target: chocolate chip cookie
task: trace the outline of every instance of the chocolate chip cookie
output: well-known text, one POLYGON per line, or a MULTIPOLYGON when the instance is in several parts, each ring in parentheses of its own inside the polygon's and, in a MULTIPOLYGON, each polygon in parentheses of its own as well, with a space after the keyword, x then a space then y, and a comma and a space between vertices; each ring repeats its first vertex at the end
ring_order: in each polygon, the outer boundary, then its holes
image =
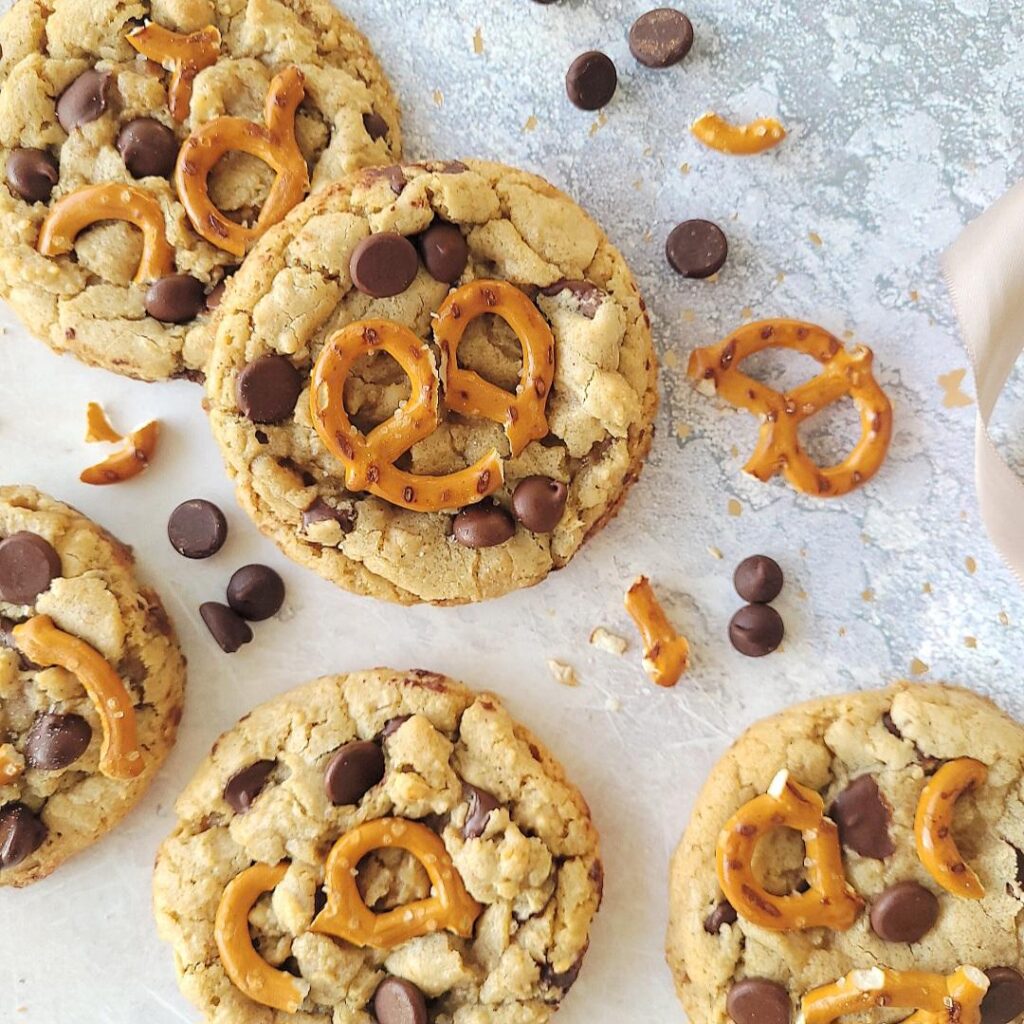
POLYGON ((182 710, 185 664, 158 596, 135 581, 131 551, 75 510, 26 486, 0 486, 0 885, 24 886, 41 878, 114 826, 142 795, 173 744, 182 710))
POLYGON ((287 555, 347 589, 395 601, 452 604, 484 599, 536 583, 570 560, 586 539, 615 513, 649 449, 657 403, 656 363, 645 306, 623 258, 577 204, 538 177, 497 164, 469 161, 394 166, 358 172, 313 197, 266 234, 238 274, 219 311, 207 382, 211 423, 243 507, 287 555))
POLYGON ((324 677, 262 705, 221 736, 177 802, 178 826, 160 848, 153 882, 159 934, 173 946, 181 991, 212 1023, 233 1024, 300 1018, 308 1024, 514 1021, 523 1024, 547 1021, 578 976, 603 886, 598 840, 585 802, 546 749, 493 698, 432 672, 379 670, 324 677))
POLYGON ((164 0, 118 3, 89 0, 18 0, 0 22, 0 293, 53 349, 120 373, 148 380, 201 374, 207 353, 209 322, 227 281, 253 240, 311 190, 358 167, 391 161, 400 154, 399 115, 388 84, 366 41, 327 0, 164 0))
POLYGON ((960 687, 900 683, 887 689, 821 699, 794 707, 753 726, 735 743, 709 776, 672 863, 667 957, 688 1016, 693 1022, 787 1024, 801 1007, 808 1020, 853 1011, 852 1005, 886 1006, 886 990, 910 972, 930 972, 945 983, 962 966, 980 998, 982 1024, 1004 1024, 1024 1013, 1024 956, 1018 939, 1024 895, 1024 730, 988 700, 960 687))

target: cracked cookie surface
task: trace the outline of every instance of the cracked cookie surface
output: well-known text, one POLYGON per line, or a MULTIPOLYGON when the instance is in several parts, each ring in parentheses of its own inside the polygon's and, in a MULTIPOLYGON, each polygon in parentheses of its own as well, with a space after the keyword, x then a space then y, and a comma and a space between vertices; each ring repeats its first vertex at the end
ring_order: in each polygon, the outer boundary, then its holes
MULTIPOLYGON (((428 1001, 433 1024, 532 1024, 546 1021, 577 977, 601 894, 602 876, 597 837, 586 804, 556 761, 526 729, 513 721, 497 699, 431 672, 379 669, 319 679, 258 707, 219 739, 177 802, 178 827, 161 847, 153 881, 159 934, 173 946, 182 992, 216 1024, 283 1024, 300 1018, 306 1024, 372 1024, 370 1004, 378 987, 388 976, 413 983, 428 1001), (439 835, 470 895, 483 907, 470 939, 440 930, 383 949, 363 948, 309 929, 323 905, 324 862, 335 841, 364 822, 395 817, 420 822, 439 835), (261 957, 299 978, 306 992, 297 1016, 248 999, 229 979, 215 940, 215 915, 227 883, 255 863, 274 865, 287 861, 285 876, 249 913, 249 932, 261 957), (357 740, 383 752, 383 775, 362 794, 339 795, 338 776, 327 770, 341 748, 357 740), (257 782, 240 783, 257 763, 257 782)), ((422 865, 401 849, 381 849, 362 858, 357 875, 358 890, 369 908, 378 913, 427 897, 431 887, 422 865)))
POLYGON ((39 879, 113 827, 143 794, 174 742, 182 711, 185 663, 157 594, 136 582, 130 550, 74 509, 27 486, 0 486, 0 545, 16 534, 40 537, 60 559, 47 586, 26 604, 14 604, 2 596, 14 577, 9 566, 16 560, 25 565, 0 547, 0 757, 11 773, 0 779, 0 885, 22 886, 39 879), (26 660, 13 646, 12 629, 34 616, 49 616, 58 628, 89 644, 109 662, 126 686, 134 708, 143 771, 132 779, 111 778, 100 771, 101 718, 77 677, 59 666, 43 668, 26 660))
MULTIPOLYGON (((460 603, 488 598, 535 583, 570 560, 588 536, 614 514, 649 448, 657 402, 655 359, 647 314, 628 267, 598 226, 570 199, 540 178, 499 164, 470 161, 411 165, 358 172, 307 201, 264 237, 238 274, 218 314, 208 385, 211 424, 243 507, 289 556, 350 590, 400 602, 460 603), (555 336, 554 380, 545 405, 549 432, 513 457, 500 424, 443 411, 440 425, 398 462, 413 473, 435 475, 461 470, 495 448, 504 458, 505 482, 494 496, 500 510, 509 511, 515 486, 528 477, 546 477, 568 488, 564 512, 549 532, 534 532, 519 522, 504 541, 487 547, 464 547, 453 538, 453 512, 412 512, 368 494, 346 491, 343 466, 327 450, 311 422, 308 380, 326 338, 342 326, 371 317, 395 321, 435 347, 431 325, 452 287, 481 279, 508 281, 533 300, 555 336), (410 283, 388 298, 375 298, 354 284, 349 264, 361 242, 394 232, 416 243, 422 255, 410 283), (288 412, 276 423, 253 422, 242 410, 237 387, 242 371, 265 356, 284 356, 298 372, 299 392, 286 396, 288 412), (440 268, 425 256, 427 228, 454 225, 465 259, 440 268)), ((345 407, 354 424, 364 432, 387 419, 409 397, 408 379, 392 358, 376 353, 356 363, 345 387, 345 407)), ((459 363, 507 391, 515 391, 522 362, 519 341, 505 322, 489 314, 471 321, 458 348, 459 363)))
MULTIPOLYGON (((672 861, 667 956, 681 1001, 694 1024, 722 1024, 729 1019, 726 1003, 731 987, 743 978, 762 978, 782 986, 790 995, 794 1020, 800 998, 811 988, 834 981, 851 970, 878 966, 949 974, 961 964, 1024 972, 1024 730, 986 698, 957 687, 901 683, 885 689, 817 700, 791 708, 757 724, 741 736, 712 771, 672 861), (785 768, 796 781, 821 794, 830 815, 837 816, 835 800, 854 781, 870 775, 881 797, 854 797, 855 813, 838 816, 847 881, 867 905, 849 930, 770 931, 721 911, 723 896, 716 877, 716 844, 720 830, 741 805, 767 791, 775 774, 785 768), (956 897, 939 886, 916 856, 914 822, 920 793, 941 763, 964 757, 976 758, 989 768, 987 782, 958 800, 952 831, 962 855, 980 876, 987 894, 980 901, 956 897), (917 941, 886 941, 880 935, 893 927, 878 910, 882 893, 908 883, 927 889, 937 899, 937 920, 917 941)), ((789 893, 804 879, 803 846, 797 833, 780 829, 761 840, 754 862, 755 870, 769 893, 789 893)), ((908 903, 902 924, 918 931, 921 914, 908 903)))
MULTIPOLYGON (((239 258, 199 237, 188 219, 170 171, 180 146, 194 129, 224 114, 264 124, 264 99, 273 75, 296 65, 304 77, 305 95, 295 117, 296 137, 314 189, 356 168, 393 160, 400 154, 398 111, 386 79, 365 38, 326 0, 19 0, 0 22, 0 156, 5 182, 0 185, 0 291, 29 327, 54 349, 119 373, 150 380, 201 373, 208 353, 210 312, 239 258), (102 220, 80 233, 70 255, 49 257, 35 250, 40 227, 53 203, 84 186, 108 182, 137 186, 159 202, 178 272, 194 278, 147 302, 147 285, 132 283, 142 250, 142 233, 124 221, 102 220), (125 39, 128 33, 149 20, 164 28, 186 34, 214 25, 222 37, 217 61, 195 75, 187 117, 178 122, 169 111, 169 71, 139 55, 125 39), (92 92, 82 86, 83 73, 110 77, 92 79, 92 92)), ((254 156, 234 150, 218 162, 210 177, 210 197, 231 221, 252 221, 274 181, 270 167, 254 156)))

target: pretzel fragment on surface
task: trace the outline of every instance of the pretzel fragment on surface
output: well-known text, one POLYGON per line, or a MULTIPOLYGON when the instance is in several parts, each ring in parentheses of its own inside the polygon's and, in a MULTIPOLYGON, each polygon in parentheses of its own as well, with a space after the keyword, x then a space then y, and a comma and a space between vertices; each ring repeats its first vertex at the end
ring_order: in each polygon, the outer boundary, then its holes
POLYGON ((168 105, 172 117, 179 122, 185 121, 189 115, 193 83, 197 73, 216 62, 220 51, 221 35, 215 26, 209 25, 195 32, 184 34, 166 28, 152 21, 129 32, 125 38, 133 48, 147 58, 173 71, 168 90, 168 105))
POLYGON ((105 411, 99 403, 91 401, 87 404, 86 415, 86 432, 84 440, 88 443, 103 442, 115 443, 123 440, 123 436, 113 428, 105 411))
POLYGON ((733 124, 716 113, 707 112, 691 125, 691 133, 704 145, 717 151, 731 155, 756 155, 777 145, 786 137, 786 130, 775 118, 760 118, 745 124, 733 124))
POLYGON ((155 453, 159 436, 159 422, 154 420, 132 432, 125 439, 124 447, 100 462, 83 470, 79 479, 84 483, 94 485, 107 485, 122 482, 140 474, 148 467, 155 453))
POLYGON ((658 685, 664 687, 673 687, 689 666, 690 647, 687 640, 672 627, 646 576, 639 576, 627 590, 624 601, 625 607, 640 631, 644 646, 643 655, 643 667, 651 679, 658 685))

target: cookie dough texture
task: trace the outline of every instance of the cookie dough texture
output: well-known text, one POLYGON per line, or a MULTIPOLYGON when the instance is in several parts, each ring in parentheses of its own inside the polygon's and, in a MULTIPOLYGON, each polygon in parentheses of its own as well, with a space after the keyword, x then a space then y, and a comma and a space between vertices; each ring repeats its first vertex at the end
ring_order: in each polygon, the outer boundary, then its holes
MULTIPOLYGON (((216 1024, 373 1024, 368 1003, 381 980, 390 974, 410 980, 431 1000, 433 1024, 531 1024, 547 1020, 570 985, 587 946, 589 926, 601 896, 602 875, 597 836, 584 801, 543 746, 510 717, 497 699, 430 672, 378 670, 324 677, 260 706, 221 737, 177 802, 178 826, 159 851, 154 880, 155 908, 160 935, 172 944, 182 992, 216 1024), (392 816, 421 821, 438 832, 472 896, 485 907, 468 941, 443 930, 407 941, 390 951, 365 948, 309 931, 327 854, 338 837, 363 821, 392 816), (249 929, 261 954, 275 967, 287 962, 310 986, 309 994, 295 1017, 252 1002, 232 985, 222 966, 214 939, 215 912, 227 882, 255 862, 275 863, 290 861, 284 880, 254 906, 249 929), (324 786, 324 769, 341 745, 355 739, 382 741, 386 764, 385 777, 354 806, 332 806, 324 786), (237 815, 222 797, 227 781, 258 759, 276 762, 249 811, 237 815), (468 805, 464 782, 492 794, 499 801, 479 838, 463 838, 468 805), (409 716, 383 741, 385 723, 409 716)), ((429 882, 422 866, 402 850, 373 852, 361 862, 357 884, 368 906, 378 912, 429 896, 429 882)))
MULTIPOLYGON (((1024 878, 1024 730, 987 699, 954 686, 900 684, 887 689, 817 700, 789 709, 750 728, 713 769, 672 862, 667 956, 682 1003, 694 1024, 727 1022, 726 997, 731 984, 745 977, 765 977, 788 988, 795 1011, 804 992, 856 969, 883 965, 896 969, 950 973, 964 962, 983 969, 1001 965, 1024 971, 1024 878), (843 848, 847 878, 867 904, 852 929, 841 933, 820 929, 775 934, 742 920, 709 935, 702 922, 723 897, 715 876, 715 850, 719 829, 742 804, 767 790, 774 774, 785 767, 794 779, 822 793, 826 807, 851 780, 870 772, 891 812, 890 834, 896 852, 881 862, 843 848), (964 857, 978 873, 987 891, 980 902, 957 898, 939 888, 916 857, 913 828, 917 800, 936 762, 966 756, 978 759, 990 768, 987 784, 958 802, 953 834, 964 857), (937 895, 940 907, 937 925, 915 944, 884 942, 869 928, 869 906, 889 884, 913 879, 937 895), (888 712, 899 737, 888 730, 883 717, 888 712)), ((803 878, 803 845, 794 831, 780 830, 763 840, 754 863, 769 891, 786 892, 803 878)))
POLYGON ((0 806, 20 801, 41 817, 49 832, 42 846, 21 863, 0 872, 0 885, 22 886, 42 878, 113 827, 142 796, 173 744, 182 710, 186 666, 159 598, 135 580, 131 550, 75 510, 26 486, 0 486, 0 538, 27 529, 46 539, 60 555, 62 572, 31 606, 16 606, 0 601, 0 616, 17 623, 37 614, 49 615, 59 628, 86 641, 106 657, 119 674, 134 699, 144 770, 136 779, 114 780, 98 773, 102 729, 99 716, 76 677, 61 668, 26 668, 16 652, 0 645, 0 749, 25 772, 0 789, 0 806), (26 738, 38 715, 48 712, 83 716, 93 733, 86 752, 64 770, 48 771, 24 764, 26 738))
MULTIPOLYGON (((538 177, 497 164, 473 162, 414 165, 357 173, 307 201, 264 237, 236 278, 221 309, 208 379, 211 423, 244 508, 290 557, 352 591, 400 602, 464 603, 531 586, 568 562, 589 535, 615 514, 650 445, 657 402, 656 365, 647 313, 627 265, 594 221, 566 196, 538 177), (413 238, 437 219, 456 224, 466 238, 470 258, 457 286, 479 278, 506 279, 532 296, 551 327, 556 343, 555 378, 546 408, 550 434, 505 463, 505 486, 494 496, 507 510, 516 483, 537 473, 569 484, 567 510, 552 534, 534 534, 520 525, 512 539, 493 548, 471 549, 458 545, 452 537, 452 514, 408 512, 367 494, 346 493, 343 466, 326 451, 310 421, 308 387, 303 389, 291 418, 275 426, 253 424, 240 413, 236 396, 237 375, 251 360, 270 353, 288 357, 306 380, 327 336, 348 323, 370 317, 391 318, 432 342, 431 318, 450 290, 422 266, 408 290, 389 299, 373 299, 352 287, 348 261, 355 246, 371 233, 395 231, 413 238), (328 517, 304 524, 303 512, 320 501, 342 512, 343 523, 328 517), (587 283, 583 298, 571 287, 549 296, 539 290, 565 279, 587 283)), ((401 465, 426 475, 454 472, 495 448, 507 457, 509 445, 499 424, 447 416, 432 435, 414 447, 401 465)), ((408 379, 388 355, 357 363, 344 395, 353 422, 364 431, 388 418, 409 393, 408 379)), ((498 317, 484 316, 470 323, 459 349, 459 362, 510 392, 517 386, 522 352, 513 332, 498 317)))
MULTIPOLYGON (((11 303, 29 328, 60 352, 70 352, 87 362, 148 381, 198 373, 207 356, 209 313, 182 325, 163 323, 145 314, 145 286, 131 283, 141 251, 141 232, 124 222, 103 221, 80 233, 73 254, 57 258, 44 257, 34 249, 41 222, 55 200, 85 185, 110 181, 136 184, 156 196, 164 212, 168 238, 176 250, 178 272, 195 275, 210 290, 233 270, 238 258, 205 242, 193 231, 171 182, 161 177, 132 178, 115 144, 120 128, 136 117, 153 117, 174 131, 179 144, 199 125, 226 114, 263 123, 263 102, 272 76, 286 66, 296 64, 305 76, 306 95, 296 118, 297 141, 309 165, 313 190, 357 167, 392 161, 400 152, 398 112, 388 84, 364 37, 326 0, 18 0, 0 23, 0 164, 18 147, 44 148, 59 160, 60 176, 49 203, 28 203, 0 183, 0 294, 11 303), (126 41, 125 34, 148 19, 181 33, 215 25, 223 35, 219 61, 196 75, 188 120, 178 124, 169 115, 167 91, 171 73, 143 59, 126 41), (69 84, 90 67, 113 76, 106 112, 68 134, 56 119, 56 101, 69 84), (374 113, 385 120, 388 134, 374 140, 362 119, 374 113)), ((232 151, 211 174, 211 198, 229 217, 253 220, 274 177, 270 167, 252 156, 232 151)))

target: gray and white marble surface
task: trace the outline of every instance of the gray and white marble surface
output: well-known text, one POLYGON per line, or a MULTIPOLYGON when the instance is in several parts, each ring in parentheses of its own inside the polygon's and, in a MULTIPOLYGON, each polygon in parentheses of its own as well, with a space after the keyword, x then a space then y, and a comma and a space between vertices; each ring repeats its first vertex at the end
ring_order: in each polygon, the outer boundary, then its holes
MULTIPOLYGON (((191 662, 188 704, 179 745, 143 805, 121 828, 40 885, 0 894, 0 1019, 7 1024, 170 1024, 197 1019, 177 992, 170 951, 158 941, 148 910, 150 869, 157 842, 172 824, 172 800, 218 733, 258 702, 320 673, 372 665, 427 666, 495 690, 557 751, 589 800, 604 840, 608 887, 585 969, 558 1017, 565 1024, 681 1019, 663 960, 667 863, 707 770, 745 724, 802 698, 913 677, 975 686, 1024 717, 1021 663, 1024 596, 983 534, 972 484, 973 399, 967 364, 936 260, 943 247, 1024 172, 1024 17, 1018 0, 686 0, 697 40, 684 64, 666 71, 643 70, 627 53, 626 31, 647 0, 562 0, 547 6, 523 0, 343 0, 381 55, 404 104, 409 156, 495 158, 539 172, 574 195, 606 228, 634 267, 651 311, 663 368, 658 434, 650 461, 619 517, 562 572, 531 592, 464 609, 394 608, 341 593, 282 559, 235 507, 194 386, 134 384, 53 356, 2 311, 6 334, 0 341, 0 478, 34 483, 82 508, 135 547, 143 575, 162 591, 191 662), (754 421, 694 394, 683 375, 689 349, 718 339, 747 317, 806 318, 869 345, 896 410, 895 443, 879 478, 849 498, 820 502, 740 474, 756 433, 754 421), (289 587, 287 608, 234 657, 221 654, 196 618, 200 601, 217 597, 234 567, 256 559, 279 567, 289 587), (744 660, 726 642, 726 623, 739 602, 730 583, 735 562, 759 550, 774 555, 786 570, 784 649, 763 660, 744 660), (137 481, 111 489, 88 489, 76 477, 94 453, 82 444, 84 404, 102 399, 119 425, 158 415, 166 427, 156 464, 137 481), (622 602, 624 587, 639 572, 649 573, 694 647, 694 668, 675 690, 658 690, 645 678, 622 602), (777 115, 791 134, 775 152, 751 159, 730 159, 703 149, 687 132, 691 121, 710 107, 738 120, 777 115), (717 220, 728 232, 732 256, 715 283, 673 276, 663 258, 664 237, 676 222, 692 216, 717 220), (211 497, 229 511, 228 546, 206 563, 185 562, 164 540, 165 516, 179 499, 211 497), (601 118, 569 106, 561 83, 571 58, 590 47, 604 49, 619 65, 620 90, 601 118), (587 636, 598 623, 632 639, 622 659, 591 648, 587 636), (573 664, 582 685, 570 690, 551 679, 549 657, 573 664)), ((1000 441, 1024 471, 1024 375, 1019 375, 999 416, 1000 441)), ((852 411, 840 408, 810 430, 813 451, 837 457, 856 438, 852 411)), ((798 383, 814 367, 773 358, 759 364, 770 380, 798 383)))

